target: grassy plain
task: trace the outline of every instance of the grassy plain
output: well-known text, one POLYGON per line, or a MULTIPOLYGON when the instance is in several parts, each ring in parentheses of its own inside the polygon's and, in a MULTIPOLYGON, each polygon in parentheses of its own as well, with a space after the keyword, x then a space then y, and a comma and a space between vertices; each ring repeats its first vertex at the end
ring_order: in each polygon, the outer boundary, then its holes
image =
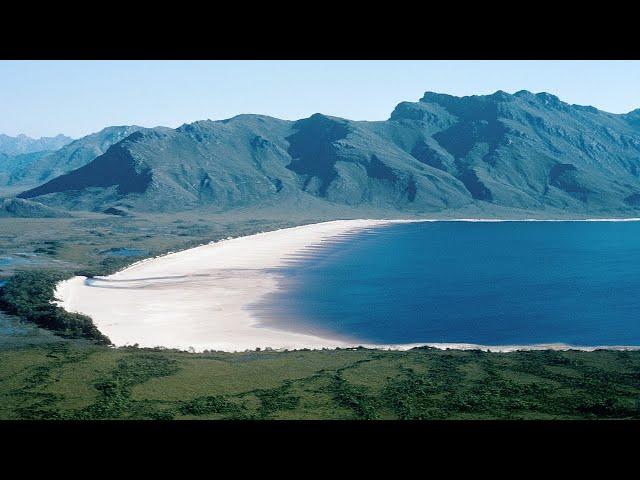
POLYGON ((0 419, 545 419, 640 418, 640 351, 552 351, 493 353, 422 348, 404 352, 359 349, 341 350, 193 354, 185 352, 124 348, 116 349, 76 340, 62 340, 54 342, 0 347, 0 419))

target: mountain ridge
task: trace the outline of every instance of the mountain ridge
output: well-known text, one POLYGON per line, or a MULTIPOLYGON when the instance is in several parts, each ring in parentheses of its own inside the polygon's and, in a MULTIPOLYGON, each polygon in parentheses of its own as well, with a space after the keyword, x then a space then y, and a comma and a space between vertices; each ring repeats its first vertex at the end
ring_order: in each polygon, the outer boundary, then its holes
POLYGON ((29 158, 24 159, 25 155, 19 155, 4 161, 5 169, 0 166, 0 170, 5 170, 4 182, 0 176, 0 185, 4 184, 6 186, 22 185, 25 189, 42 184, 58 176, 85 165, 103 153, 112 145, 125 138, 130 134, 143 127, 133 126, 111 126, 68 143, 56 150, 32 153, 29 158))
POLYGON ((51 137, 42 137, 35 139, 23 134, 20 134, 14 137, 0 133, 0 152, 10 156, 33 153, 43 151, 54 151, 73 141, 72 138, 61 134, 51 137))
POLYGON ((353 207, 382 208, 419 214, 478 204, 527 210, 630 214, 640 206, 640 109, 624 114, 607 113, 590 106, 571 105, 548 93, 522 90, 512 94, 497 90, 494 94, 459 97, 427 91, 418 102, 400 102, 385 121, 356 121, 317 113, 305 119, 290 121, 262 115, 245 114, 223 120, 202 120, 171 129, 164 127, 135 130, 85 165, 18 195, 55 207, 101 211, 110 208, 157 212, 199 208, 221 211, 270 201, 281 202, 284 208, 296 198, 310 196, 329 203, 353 207))

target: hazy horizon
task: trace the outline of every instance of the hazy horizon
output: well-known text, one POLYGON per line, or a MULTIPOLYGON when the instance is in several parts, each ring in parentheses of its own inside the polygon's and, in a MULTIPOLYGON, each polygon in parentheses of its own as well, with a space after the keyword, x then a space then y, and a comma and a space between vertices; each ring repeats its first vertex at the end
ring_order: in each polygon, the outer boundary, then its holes
POLYGON ((511 93, 521 90, 550 93, 569 103, 593 106, 612 113, 625 113, 640 107, 640 61, 0 61, 0 133, 12 136, 23 134, 33 138, 50 137, 61 134, 77 138, 113 125, 165 126, 174 128, 182 124, 205 119, 219 120, 245 113, 261 114, 291 120, 307 117, 317 112, 357 120, 386 120, 395 106, 402 101, 417 101, 426 90, 460 96, 489 94, 501 90, 511 93))

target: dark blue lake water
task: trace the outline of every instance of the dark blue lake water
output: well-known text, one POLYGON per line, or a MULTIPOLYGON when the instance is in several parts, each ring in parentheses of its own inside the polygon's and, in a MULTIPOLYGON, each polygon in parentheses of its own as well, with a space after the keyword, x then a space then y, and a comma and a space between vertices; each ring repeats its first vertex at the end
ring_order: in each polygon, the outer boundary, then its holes
POLYGON ((255 307, 266 323, 286 329, 318 334, 330 334, 372 343, 388 344, 426 342, 498 345, 548 343, 557 342, 583 346, 606 345, 640 345, 640 222, 503 222, 499 223, 431 222, 392 225, 354 236, 343 242, 332 245, 286 269, 285 290, 271 296, 255 307))

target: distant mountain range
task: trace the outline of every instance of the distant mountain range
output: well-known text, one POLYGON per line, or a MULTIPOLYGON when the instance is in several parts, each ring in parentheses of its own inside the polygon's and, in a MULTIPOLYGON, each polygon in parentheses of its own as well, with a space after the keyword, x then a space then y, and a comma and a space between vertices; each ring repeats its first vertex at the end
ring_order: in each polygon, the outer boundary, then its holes
POLYGON ((51 179, 85 165, 104 153, 112 145, 122 140, 141 128, 134 126, 112 126, 74 141, 65 136, 69 140, 57 148, 17 155, 3 159, 0 153, 0 186, 23 186, 24 190, 44 183, 51 179))
POLYGON ((312 205, 328 204, 391 210, 420 214, 477 206, 486 211, 502 209, 621 216, 637 215, 640 208, 640 109, 627 114, 612 114, 587 106, 570 105, 549 94, 520 91, 513 95, 500 91, 492 95, 461 97, 427 92, 420 101, 399 103, 387 121, 354 121, 318 114, 294 122, 258 115, 242 115, 223 121, 201 121, 175 128, 112 127, 75 141, 57 151, 38 158, 7 174, 15 182, 40 184, 17 195, 51 207, 93 211, 162 212, 201 208, 219 211, 254 205, 277 205, 284 209, 308 199, 312 205))
POLYGON ((15 137, 0 134, 0 154, 4 154, 8 156, 12 156, 26 154, 43 151, 50 151, 57 150, 69 143, 74 139, 61 134, 54 137, 42 137, 38 139, 34 139, 22 134, 15 137))

